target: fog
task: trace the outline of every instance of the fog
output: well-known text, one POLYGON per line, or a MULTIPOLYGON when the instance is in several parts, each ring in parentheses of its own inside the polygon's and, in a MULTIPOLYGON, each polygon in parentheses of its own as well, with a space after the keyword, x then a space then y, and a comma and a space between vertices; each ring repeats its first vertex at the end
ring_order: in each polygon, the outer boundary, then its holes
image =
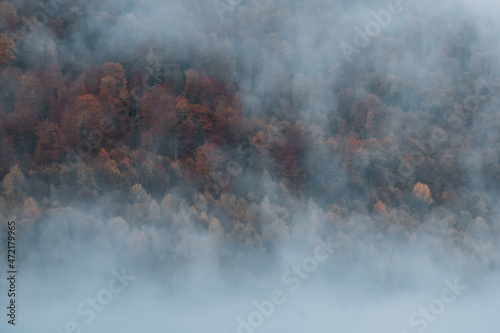
MULTIPOLYGON (((7 142, 0 149, 2 184, 0 202, 0 228, 4 234, 8 221, 16 221, 16 326, 8 324, 7 236, 0 238, 1 332, 205 332, 209 333, 388 332, 500 332, 497 311, 500 297, 500 186, 498 113, 500 81, 498 1, 458 1, 230 0, 59 1, 46 1, 45 11, 30 1, 12 0, 21 21, 12 32, 17 60, 1 72, 0 135, 7 142), (214 108, 218 114, 241 107, 241 114, 255 123, 237 127, 232 144, 219 144, 226 137, 217 134, 200 139, 216 146, 209 156, 224 156, 225 165, 202 176, 184 170, 202 169, 199 159, 179 155, 198 152, 201 144, 178 144, 176 135, 157 136, 143 124, 112 119, 117 131, 100 133, 103 144, 91 155, 77 151, 83 139, 72 134, 76 96, 98 94, 105 114, 114 112, 115 105, 105 101, 97 72, 108 62, 119 63, 125 68, 127 89, 144 88, 133 119, 151 117, 151 129, 162 120, 153 116, 155 104, 170 105, 165 92, 187 96, 191 69, 204 78, 215 77, 234 99, 223 97, 214 108), (44 116, 57 124, 69 139, 63 140, 70 149, 53 169, 34 161, 39 150, 7 138, 22 133, 6 118, 25 111, 21 93, 12 97, 7 91, 14 66, 24 73, 40 73, 48 68, 65 79, 47 78, 47 86, 58 80, 67 87, 59 114, 52 103, 44 116), (275 152, 263 142, 269 138, 299 145, 300 155, 283 166, 273 162, 275 152), (167 186, 160 188, 152 165, 169 165, 167 186), (142 159, 130 152, 148 149, 141 131, 151 133, 150 155, 142 159), (37 28, 26 23, 38 13, 52 17, 37 28), (9 157, 8 143, 27 156, 9 157), (125 163, 114 156, 123 152, 131 156, 125 163), (166 155, 153 163, 151 155, 166 155)), ((26 119, 23 140, 34 148, 36 137, 26 119)))
MULTIPOLYGON (((326 330, 391 332, 441 332, 446 331, 467 332, 473 329, 494 333, 500 327, 494 313, 500 291, 496 270, 483 270, 484 264, 476 260, 498 260, 496 253, 488 253, 477 259, 458 248, 446 247, 446 240, 421 232, 415 241, 408 243, 368 231, 366 217, 352 219, 343 230, 319 235, 313 240, 306 238, 300 228, 308 228, 313 214, 299 223, 287 244, 278 246, 270 253, 234 248, 232 257, 219 245, 216 233, 190 230, 196 239, 179 241, 159 229, 154 231, 146 227, 118 233, 116 219, 104 223, 93 216, 73 210, 54 210, 46 220, 40 221, 40 232, 35 243, 24 237, 19 240, 18 323, 18 331, 71 332, 74 324, 83 332, 133 331, 158 332, 170 331, 243 332, 321 332, 326 330), (427 307, 430 320, 418 311, 427 307), (168 258, 158 258, 161 252, 168 258), (252 319, 255 327, 247 325, 252 319), (93 298, 96 309, 90 305, 93 298)), ((2 280, 2 290, 9 286, 2 280)), ((4 329, 12 330, 2 321, 4 329)))

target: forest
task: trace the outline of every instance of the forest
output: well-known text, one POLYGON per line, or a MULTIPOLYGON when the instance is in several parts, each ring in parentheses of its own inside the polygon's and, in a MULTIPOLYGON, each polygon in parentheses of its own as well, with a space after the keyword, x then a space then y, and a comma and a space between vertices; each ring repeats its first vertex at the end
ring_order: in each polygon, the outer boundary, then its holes
POLYGON ((351 44, 374 12, 387 9, 386 1, 269 0, 217 1, 157 1, 10 0, 0 2, 0 224, 1 228, 13 219, 31 249, 23 254, 35 266, 38 257, 64 264, 78 251, 109 251, 114 261, 155 270, 157 276, 168 276, 168 283, 182 283, 182 265, 195 261, 209 246, 220 268, 230 269, 250 252, 270 261, 280 247, 296 243, 313 244, 316 237, 330 235, 338 243, 342 263, 353 265, 363 257, 363 269, 373 273, 373 285, 389 288, 411 282, 407 275, 395 277, 399 243, 433 251, 432 260, 442 267, 461 268, 473 277, 499 269, 500 205, 500 143, 498 22, 466 15, 459 5, 446 9, 401 1, 403 9, 364 47, 347 59, 340 45, 351 44), (66 249, 55 254, 54 245, 66 249))

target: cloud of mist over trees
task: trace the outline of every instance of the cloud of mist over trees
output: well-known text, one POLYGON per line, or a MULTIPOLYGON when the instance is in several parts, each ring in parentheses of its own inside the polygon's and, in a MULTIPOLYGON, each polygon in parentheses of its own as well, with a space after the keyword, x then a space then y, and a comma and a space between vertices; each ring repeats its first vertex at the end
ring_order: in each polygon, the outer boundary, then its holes
MULTIPOLYGON (((364 47, 347 59, 339 46, 344 42, 354 46, 357 26, 363 31, 375 12, 387 10, 389 1, 289 0, 243 0, 220 20, 212 0, 66 1, 36 30, 27 25, 40 10, 38 3, 26 0, 0 1, 0 228, 6 230, 7 221, 17 221, 19 277, 19 329, 61 332, 68 321, 78 322, 83 332, 134 331, 237 332, 237 319, 255 311, 252 301, 268 299, 272 289, 284 289, 287 299, 255 332, 351 331, 416 332, 408 323, 408 316, 438 296, 444 281, 457 278, 469 288, 428 327, 427 332, 498 332, 493 312, 499 295, 500 233, 500 143, 499 87, 498 4, 494 1, 401 1, 402 10, 364 47), (136 278, 88 325, 74 311, 81 302, 105 288, 114 270, 124 269, 136 278), (319 239, 335 243, 335 251, 292 293, 281 275, 312 255, 319 239)), ((0 267, 7 267, 6 239, 0 238, 0 267)), ((7 285, 2 271, 2 288, 7 285)))

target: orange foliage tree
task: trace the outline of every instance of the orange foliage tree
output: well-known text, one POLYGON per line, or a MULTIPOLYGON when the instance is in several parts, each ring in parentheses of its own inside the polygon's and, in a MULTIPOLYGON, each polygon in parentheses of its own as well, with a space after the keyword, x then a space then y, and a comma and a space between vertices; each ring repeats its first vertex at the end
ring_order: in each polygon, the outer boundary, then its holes
POLYGON ((128 95, 127 85, 127 81, 125 75, 125 71, 119 63, 115 63, 109 62, 104 65, 103 72, 103 76, 100 82, 100 98, 111 105, 115 105, 126 99, 128 95))
POLYGON ((422 199, 429 203, 432 203, 433 201, 431 192, 428 186, 428 185, 422 183, 418 183, 414 186, 412 194, 418 198, 422 199))

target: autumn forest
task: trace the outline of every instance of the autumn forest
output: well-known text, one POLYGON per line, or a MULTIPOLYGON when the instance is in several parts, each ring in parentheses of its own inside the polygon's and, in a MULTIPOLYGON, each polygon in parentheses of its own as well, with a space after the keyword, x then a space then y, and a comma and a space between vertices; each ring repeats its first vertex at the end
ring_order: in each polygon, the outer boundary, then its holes
POLYGON ((281 246, 312 246, 316 237, 331 236, 339 246, 336 264, 356 267, 370 276, 370 286, 383 289, 404 288, 414 283, 397 258, 400 244, 429 254, 434 265, 463 273, 472 279, 497 270, 500 264, 500 130, 499 96, 500 84, 498 23, 465 15, 460 6, 434 9, 402 0, 402 7, 365 47, 356 47, 356 52, 347 53, 339 45, 356 45, 371 12, 385 11, 387 1, 268 0, 220 1, 84 1, 80 0, 42 1, 13 0, 0 3, 0 227, 13 219, 34 253, 21 254, 30 265, 42 269, 41 261, 57 262, 62 273, 74 254, 106 252, 111 263, 123 263, 140 274, 142 269, 155 271, 148 276, 162 277, 167 285, 180 286, 190 269, 182 269, 208 251, 218 270, 238 271, 242 261, 254 262, 242 270, 258 272, 275 259, 281 246), (262 259, 258 263, 247 259, 254 254, 262 259))

